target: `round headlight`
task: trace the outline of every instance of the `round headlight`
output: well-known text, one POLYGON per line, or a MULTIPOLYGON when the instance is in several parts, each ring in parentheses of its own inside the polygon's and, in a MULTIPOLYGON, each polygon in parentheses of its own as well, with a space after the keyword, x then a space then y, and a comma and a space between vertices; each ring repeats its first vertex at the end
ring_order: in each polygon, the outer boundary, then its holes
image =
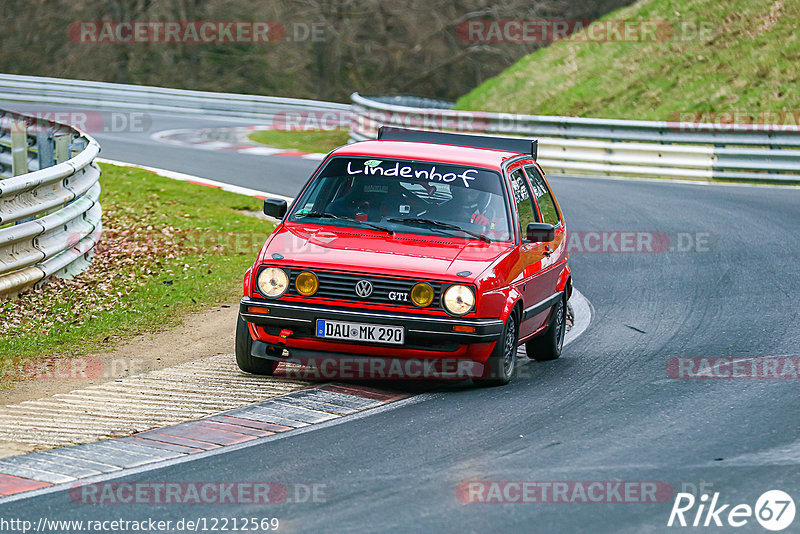
POLYGON ((257 281, 259 291, 267 297, 276 298, 284 294, 288 287, 289 283, 288 277, 282 269, 274 267, 268 267, 259 274, 257 281))
POLYGON ((304 296, 311 296, 319 289, 319 283, 318 279, 314 273, 306 271, 298 275, 295 281, 295 286, 298 292, 299 293, 304 296))
POLYGON ((473 309, 475 302, 475 296, 471 288, 463 285, 453 285, 446 290, 443 297, 443 302, 446 309, 454 315, 464 315, 473 309))
POLYGON ((411 299, 414 304, 420 307, 425 307, 431 304, 434 298, 434 291, 431 285, 425 282, 421 282, 414 285, 411 291, 411 299))

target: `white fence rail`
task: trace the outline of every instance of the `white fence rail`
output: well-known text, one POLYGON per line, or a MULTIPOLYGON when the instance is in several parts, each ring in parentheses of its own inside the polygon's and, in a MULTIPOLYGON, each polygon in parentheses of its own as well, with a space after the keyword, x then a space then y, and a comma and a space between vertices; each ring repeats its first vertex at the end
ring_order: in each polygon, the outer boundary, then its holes
POLYGON ((110 108, 134 109, 148 111, 189 114, 203 116, 213 115, 218 116, 247 118, 259 120, 270 120, 276 112, 287 112, 297 110, 348 110, 350 106, 346 104, 300 99, 238 94, 207 92, 167 88, 41 77, 0 74, 0 99, 13 100, 110 108))
POLYGON ((380 125, 504 135, 536 137, 539 141, 539 162, 548 173, 677 178, 710 180, 715 179, 778 182, 800 182, 800 127, 785 127, 778 125, 741 125, 678 123, 524 115, 442 109, 442 103, 435 100, 429 108, 417 98, 404 102, 402 98, 366 98, 354 92, 351 139, 355 141, 374 138, 380 125))
POLYGON ((97 142, 67 126, 2 110, 0 114, 0 297, 11 295, 53 276, 69 278, 87 267, 102 231, 99 182, 100 170, 93 162, 101 149, 97 142))

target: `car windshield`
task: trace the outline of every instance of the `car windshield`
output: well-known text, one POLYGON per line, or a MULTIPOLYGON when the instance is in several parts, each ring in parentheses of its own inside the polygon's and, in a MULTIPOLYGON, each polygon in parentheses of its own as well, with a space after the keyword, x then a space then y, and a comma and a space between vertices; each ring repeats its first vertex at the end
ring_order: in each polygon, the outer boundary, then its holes
POLYGON ((487 169, 438 163, 358 157, 335 157, 319 173, 295 204, 288 220, 292 222, 312 222, 328 225, 370 227, 390 232, 401 232, 428 235, 446 235, 486 241, 509 241, 511 237, 506 198, 500 175, 497 171, 487 169))

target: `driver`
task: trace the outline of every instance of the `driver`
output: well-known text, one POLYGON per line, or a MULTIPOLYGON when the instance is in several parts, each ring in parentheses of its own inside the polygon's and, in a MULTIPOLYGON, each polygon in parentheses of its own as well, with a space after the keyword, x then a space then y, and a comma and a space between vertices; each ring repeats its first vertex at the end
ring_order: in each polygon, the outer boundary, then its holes
POLYGON ((445 204, 453 209, 453 212, 466 213, 468 222, 484 226, 489 226, 496 216, 495 211, 491 205, 492 196, 490 193, 476 189, 460 187, 451 187, 452 199, 445 204))
POLYGON ((355 180, 351 188, 346 194, 330 203, 326 210, 336 215, 366 220, 380 219, 380 214, 383 201, 389 192, 390 182, 372 177, 366 177, 355 180))

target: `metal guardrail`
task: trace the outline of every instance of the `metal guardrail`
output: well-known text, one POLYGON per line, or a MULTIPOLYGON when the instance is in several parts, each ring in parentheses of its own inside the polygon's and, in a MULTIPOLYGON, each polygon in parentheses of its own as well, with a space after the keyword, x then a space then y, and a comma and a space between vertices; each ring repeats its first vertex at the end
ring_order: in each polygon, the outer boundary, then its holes
POLYGON ((11 112, 0 111, 0 297, 11 295, 54 276, 69 278, 87 268, 102 231, 99 182, 100 170, 93 162, 100 150, 99 144, 90 137, 64 125, 11 112))
POLYGON ((353 141, 375 139, 379 125, 515 136, 535 136, 539 141, 539 163, 549 174, 564 174, 657 177, 710 180, 714 179, 780 182, 800 182, 800 128, 784 128, 779 126, 754 128, 750 125, 695 124, 510 114, 441 109, 441 104, 435 100, 432 107, 420 99, 406 100, 399 96, 388 100, 384 97, 367 98, 355 93, 351 96, 353 116, 350 136, 353 141))
POLYGON ((119 108, 161 112, 194 114, 206 116, 213 115, 268 120, 277 112, 312 109, 345 111, 351 108, 349 104, 290 98, 185 90, 168 88, 42 77, 0 74, 0 99, 86 106, 88 104, 96 108, 119 108))

